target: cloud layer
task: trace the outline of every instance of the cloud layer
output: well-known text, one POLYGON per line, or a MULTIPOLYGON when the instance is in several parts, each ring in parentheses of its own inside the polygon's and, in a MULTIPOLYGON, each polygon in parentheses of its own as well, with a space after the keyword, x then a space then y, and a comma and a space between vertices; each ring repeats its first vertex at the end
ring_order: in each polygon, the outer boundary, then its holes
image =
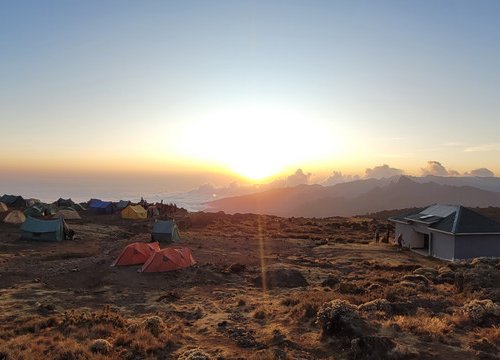
POLYGON ((439 161, 428 161, 426 167, 421 169, 422 171, 422 175, 425 176, 429 175, 438 176, 456 176, 460 174, 456 171, 452 170, 448 171, 439 161))
POLYGON ((486 168, 478 168, 464 173, 465 176, 485 177, 492 177, 496 175, 490 170, 486 168))
POLYGON ((333 171, 331 175, 326 179, 322 182, 322 185, 329 186, 337 184, 356 180, 357 180, 361 178, 357 175, 343 175, 341 171, 333 171))
POLYGON ((308 184, 311 176, 311 173, 304 173, 302 169, 298 168, 295 173, 288 176, 286 180, 286 186, 291 187, 303 184, 308 184))
POLYGON ((401 175, 405 172, 403 170, 395 168, 391 168, 388 164, 384 164, 383 165, 374 167, 375 168, 367 168, 365 171, 365 177, 368 178, 388 178, 394 176, 401 175))

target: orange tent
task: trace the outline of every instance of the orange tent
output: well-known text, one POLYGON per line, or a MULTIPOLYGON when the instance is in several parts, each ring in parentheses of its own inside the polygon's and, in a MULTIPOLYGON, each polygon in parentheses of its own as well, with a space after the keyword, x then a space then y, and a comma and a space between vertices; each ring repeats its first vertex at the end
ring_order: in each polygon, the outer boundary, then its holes
POLYGON ((148 243, 137 242, 127 245, 125 248, 111 266, 124 265, 131 265, 144 264, 155 252, 160 251, 160 247, 158 242, 148 243))
POLYGON ((196 263, 193 257, 189 248, 166 248, 154 253, 148 260, 139 271, 142 272, 160 272, 171 271, 188 267, 192 266, 196 263))

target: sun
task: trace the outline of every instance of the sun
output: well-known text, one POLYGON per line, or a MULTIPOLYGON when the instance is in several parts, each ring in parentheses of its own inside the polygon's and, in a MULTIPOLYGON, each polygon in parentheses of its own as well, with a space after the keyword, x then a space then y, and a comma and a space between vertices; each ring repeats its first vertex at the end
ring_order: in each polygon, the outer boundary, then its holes
POLYGON ((267 107, 241 106, 226 109, 203 116, 187 124, 182 132, 180 145, 177 151, 183 156, 200 163, 213 164, 251 180, 256 181, 271 177, 295 166, 302 166, 308 162, 313 161, 330 156, 337 151, 338 142, 334 133, 327 122, 320 121, 296 111, 267 107))

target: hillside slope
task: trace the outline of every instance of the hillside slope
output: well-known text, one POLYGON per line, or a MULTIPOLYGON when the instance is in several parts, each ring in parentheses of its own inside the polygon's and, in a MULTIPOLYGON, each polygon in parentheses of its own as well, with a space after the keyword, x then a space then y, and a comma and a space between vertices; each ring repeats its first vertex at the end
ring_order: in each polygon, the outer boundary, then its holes
POLYGON ((407 177, 403 176, 397 178, 376 180, 376 179, 363 180, 326 187, 315 185, 303 185, 291 188, 274 189, 259 193, 237 197, 226 198, 208 203, 214 211, 224 211, 228 213, 255 213, 285 216, 320 217, 337 216, 349 216, 398 208, 419 207, 434 203, 444 203, 461 204, 465 206, 477 207, 500 206, 500 193, 483 190, 469 186, 461 186, 443 185, 432 182, 418 183, 407 177))

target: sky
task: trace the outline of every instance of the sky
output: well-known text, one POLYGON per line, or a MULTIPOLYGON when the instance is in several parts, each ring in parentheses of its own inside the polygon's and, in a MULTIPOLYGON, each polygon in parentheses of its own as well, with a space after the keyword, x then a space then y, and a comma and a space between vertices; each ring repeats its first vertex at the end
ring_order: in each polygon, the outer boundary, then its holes
POLYGON ((0 120, 2 140, 0 185, 8 191, 14 183, 74 185, 85 187, 116 187, 117 178, 129 188, 136 187, 174 191, 185 190, 202 183, 256 182, 292 174, 300 167, 319 182, 336 171, 349 176, 365 176, 368 170, 384 166, 419 176, 438 163, 456 175, 484 168, 500 175, 500 25, 500 1, 288 1, 0 1, 0 120))

